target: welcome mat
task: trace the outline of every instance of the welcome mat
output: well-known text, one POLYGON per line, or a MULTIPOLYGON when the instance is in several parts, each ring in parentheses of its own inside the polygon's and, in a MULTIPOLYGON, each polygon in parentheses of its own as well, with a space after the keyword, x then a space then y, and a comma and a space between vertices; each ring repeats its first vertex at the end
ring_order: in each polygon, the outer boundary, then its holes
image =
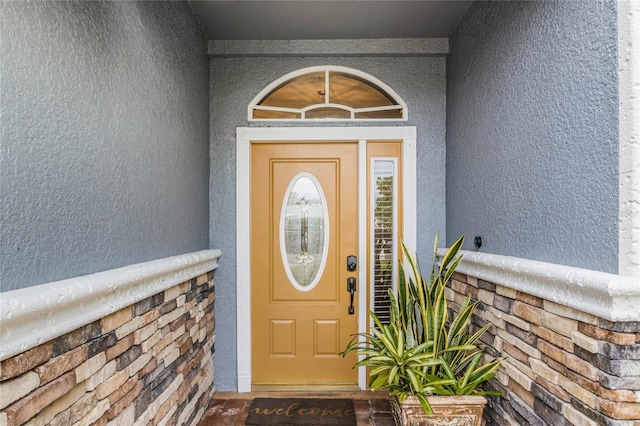
POLYGON ((281 426, 305 426, 356 426, 356 422, 353 401, 349 399, 317 399, 295 398, 256 398, 252 402, 245 425, 262 426, 276 425, 281 426))

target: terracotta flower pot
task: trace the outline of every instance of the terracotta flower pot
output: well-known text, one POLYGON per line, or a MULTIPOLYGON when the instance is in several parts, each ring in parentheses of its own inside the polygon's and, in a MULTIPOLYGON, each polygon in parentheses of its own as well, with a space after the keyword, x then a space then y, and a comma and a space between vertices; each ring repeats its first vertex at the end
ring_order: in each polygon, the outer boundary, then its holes
POLYGON ((429 396, 428 400, 433 410, 433 414, 431 415, 425 413, 417 398, 412 396, 408 396, 403 403, 399 403, 396 397, 392 395, 391 399, 391 407, 394 419, 397 426, 481 426, 483 423, 482 414, 487 401, 484 396, 429 396))

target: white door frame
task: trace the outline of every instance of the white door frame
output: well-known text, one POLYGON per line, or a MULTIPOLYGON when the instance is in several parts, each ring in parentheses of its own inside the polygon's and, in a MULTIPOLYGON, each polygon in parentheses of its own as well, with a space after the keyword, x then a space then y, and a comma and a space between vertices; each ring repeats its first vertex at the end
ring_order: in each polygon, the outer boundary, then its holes
MULTIPOLYGON (((236 256, 237 278, 237 375, 238 392, 250 392, 252 380, 251 363, 251 330, 250 215, 250 147, 252 143, 289 142, 303 142, 308 143, 334 141, 358 141, 359 188, 358 192, 359 238, 359 256, 358 282, 365 283, 367 270, 366 219, 366 140, 402 140, 403 169, 403 240, 410 250, 416 250, 416 126, 393 126, 391 127, 236 127, 236 256)), ((367 325, 367 309, 358 309, 358 332, 365 332, 367 325)), ((367 286, 359 286, 358 299, 359 306, 367 306, 367 286)), ((361 367, 358 372, 358 384, 362 390, 366 387, 366 371, 361 367)))

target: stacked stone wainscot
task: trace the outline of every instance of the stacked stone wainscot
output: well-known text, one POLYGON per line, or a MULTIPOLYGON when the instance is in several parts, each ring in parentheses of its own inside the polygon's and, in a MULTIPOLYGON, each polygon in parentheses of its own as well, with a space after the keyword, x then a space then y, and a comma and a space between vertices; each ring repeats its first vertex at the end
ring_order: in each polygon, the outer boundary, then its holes
POLYGON ((487 425, 582 425, 640 426, 640 321, 613 321, 537 296, 467 274, 455 273, 447 295, 453 310, 457 310, 467 294, 480 303, 473 320, 476 328, 492 323, 488 333, 482 339, 486 346, 487 356, 505 358, 497 376, 487 387, 504 392, 502 397, 490 397, 485 414, 487 425))
MULTIPOLYGON (((214 327, 214 268, 210 262, 204 269, 211 269, 184 280, 184 273, 174 273, 154 278, 153 282, 174 281, 178 278, 180 282, 52 339, 6 358, 0 362, 0 425, 14 426, 25 425, 195 425, 201 418, 214 391, 213 380, 214 327)), ((0 330, 0 334, 8 334, 11 330, 0 330)))

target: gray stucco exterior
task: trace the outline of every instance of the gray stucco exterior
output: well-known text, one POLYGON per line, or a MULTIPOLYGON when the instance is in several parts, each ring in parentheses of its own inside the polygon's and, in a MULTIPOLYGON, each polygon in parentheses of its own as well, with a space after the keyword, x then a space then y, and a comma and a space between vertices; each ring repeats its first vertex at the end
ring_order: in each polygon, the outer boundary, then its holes
POLYGON ((0 150, 0 226, 1 290, 6 291, 173 255, 208 248, 208 88, 209 78, 206 42, 186 2, 11 2, 0 2, 1 145, 0 150))
MULTIPOLYGON (((216 364, 225 367, 216 369, 216 387, 220 390, 236 390, 236 304, 250 301, 236 301, 236 255, 235 239, 235 127, 257 125, 247 121, 247 105, 260 91, 276 79, 292 71, 316 65, 337 65, 357 69, 378 78, 392 88, 408 104, 409 122, 395 122, 388 125, 413 125, 417 127, 418 181, 418 252, 429 254, 436 231, 443 237, 445 230, 445 182, 444 178, 445 104, 445 57, 370 57, 354 58, 332 57, 285 57, 279 58, 247 57, 243 58, 211 58, 211 138, 210 245, 223 251, 224 255, 216 275, 217 288, 216 293, 216 364)), ((286 126, 286 123, 269 123, 270 125, 286 126)))
MULTIPOLYGON (((616 5, 613 1, 580 1, 558 2, 537 1, 533 2, 478 2, 473 4, 450 39, 450 52, 447 61, 447 243, 462 233, 483 238, 482 251, 615 273, 618 267, 618 112, 616 5)), ((473 249, 473 238, 468 238, 467 249, 473 249)))
POLYGON ((388 124, 417 126, 418 254, 428 261, 434 234, 449 244, 463 232, 470 237, 466 248, 472 249, 473 235, 483 236, 483 251, 616 273, 618 260, 618 97, 615 1, 475 2, 450 39, 449 56, 373 56, 368 53, 330 57, 297 55, 206 58, 206 42, 186 2, 0 2, 0 288, 2 292, 210 247, 223 250, 216 276, 216 385, 219 390, 236 390, 236 305, 250 301, 236 300, 236 257, 235 225, 235 127, 301 124, 247 122, 247 104, 270 82, 294 70, 317 65, 341 65, 369 73, 393 88, 408 105, 409 121, 388 124))

